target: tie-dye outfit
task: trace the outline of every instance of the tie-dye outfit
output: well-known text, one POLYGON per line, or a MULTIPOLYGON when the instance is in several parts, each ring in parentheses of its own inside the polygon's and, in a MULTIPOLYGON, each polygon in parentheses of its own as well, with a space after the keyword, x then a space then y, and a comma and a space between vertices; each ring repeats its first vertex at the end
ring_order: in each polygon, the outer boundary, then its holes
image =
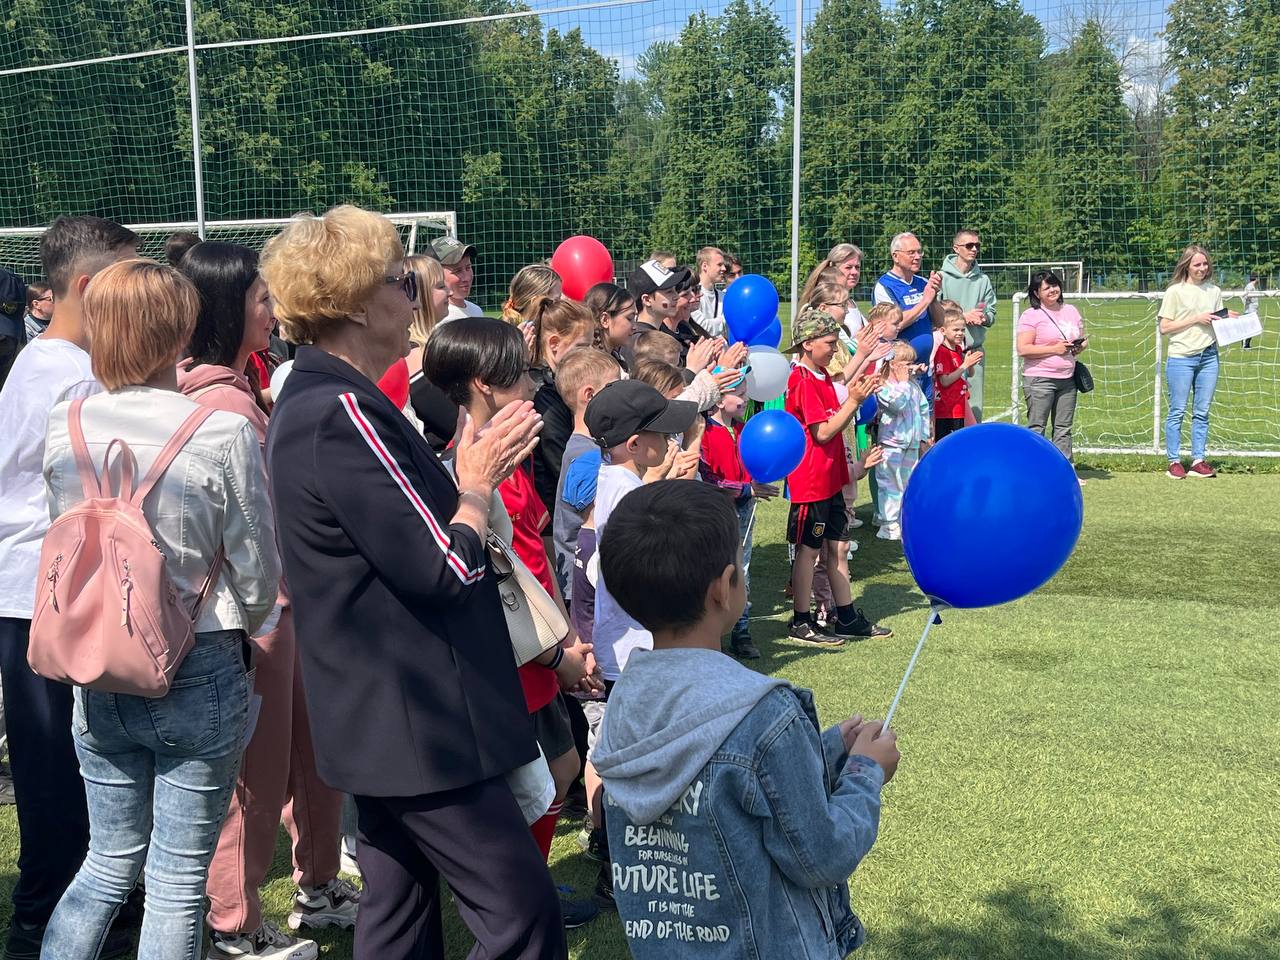
POLYGON ((909 477, 920 457, 921 446, 929 437, 930 410, 928 401, 916 380, 889 381, 877 392, 879 433, 878 441, 884 449, 884 460, 875 467, 878 488, 880 516, 885 525, 896 525, 900 522, 902 499, 909 477))

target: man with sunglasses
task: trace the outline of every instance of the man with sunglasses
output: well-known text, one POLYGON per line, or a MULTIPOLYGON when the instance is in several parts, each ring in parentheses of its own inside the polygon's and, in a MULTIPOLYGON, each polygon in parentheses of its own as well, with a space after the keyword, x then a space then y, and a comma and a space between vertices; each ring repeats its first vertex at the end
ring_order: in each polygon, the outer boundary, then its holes
MULTIPOLYGON (((955 301, 965 313, 966 327, 966 349, 981 350, 988 330, 994 324, 996 316, 996 295, 992 284, 977 262, 981 249, 980 235, 974 229, 960 229, 953 239, 953 253, 947 256, 942 267, 941 299, 955 301)), ((980 360, 968 373, 970 403, 975 419, 980 423, 983 418, 983 383, 984 361, 980 360)))

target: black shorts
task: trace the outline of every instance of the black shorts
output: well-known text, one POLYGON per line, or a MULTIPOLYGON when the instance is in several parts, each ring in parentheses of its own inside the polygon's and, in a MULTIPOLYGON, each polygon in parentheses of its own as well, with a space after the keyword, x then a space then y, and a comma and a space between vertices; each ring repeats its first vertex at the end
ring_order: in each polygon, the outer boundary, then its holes
POLYGON ((816 549, 820 549, 824 541, 843 541, 848 539, 848 519, 845 501, 842 493, 838 491, 828 499, 814 503, 791 503, 787 529, 787 538, 789 543, 816 549))
POLYGON ((576 747, 567 707, 561 699, 562 695, 558 692, 554 699, 545 706, 532 714, 535 734, 535 738, 548 761, 554 760, 576 747))
POLYGON ((964 418, 935 418, 935 442, 939 442, 948 435, 964 427, 964 418))

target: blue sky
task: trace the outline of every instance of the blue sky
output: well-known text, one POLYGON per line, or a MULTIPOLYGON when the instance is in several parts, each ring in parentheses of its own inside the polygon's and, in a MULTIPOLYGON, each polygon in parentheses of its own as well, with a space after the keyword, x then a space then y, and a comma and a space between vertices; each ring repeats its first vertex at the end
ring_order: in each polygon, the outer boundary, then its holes
MULTIPOLYGON (((624 77, 633 75, 638 57, 654 42, 675 39, 691 15, 701 10, 719 14, 729 0, 644 0, 629 5, 543 16, 544 26, 566 31, 575 26, 581 27, 585 38, 595 49, 617 61, 624 77)), ((1122 36, 1121 44, 1133 51, 1136 58, 1145 60, 1158 53, 1157 32, 1164 26, 1165 5, 1157 0, 1027 0, 1023 8, 1038 17, 1045 26, 1051 48, 1060 45, 1064 25, 1086 15, 1086 11, 1100 12, 1113 22, 1116 32, 1122 36)), ((772 4, 790 37, 795 14, 794 2, 772 4)), ((530 0, 532 9, 552 9, 572 5, 563 0, 530 0)), ((805 24, 810 23, 820 6, 819 0, 805 0, 805 24)))

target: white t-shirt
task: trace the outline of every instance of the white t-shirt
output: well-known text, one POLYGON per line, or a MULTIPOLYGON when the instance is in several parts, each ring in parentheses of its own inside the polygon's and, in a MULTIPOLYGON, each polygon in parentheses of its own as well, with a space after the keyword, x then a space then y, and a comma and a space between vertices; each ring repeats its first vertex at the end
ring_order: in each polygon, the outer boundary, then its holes
MULTIPOLYGON (((624 612, 609 592, 601 571, 597 584, 593 630, 594 656, 606 680, 617 681, 633 649, 653 649, 652 635, 624 612)), ((598 544, 613 509, 627 493, 643 485, 642 479, 629 468, 603 463, 599 471, 596 492, 594 519, 598 544)))
POLYGON ((1251 280, 1247 282, 1244 289, 1245 293, 1243 300, 1244 313, 1257 313, 1259 301, 1257 282, 1251 280))
POLYGON ((93 378, 89 354, 73 343, 45 335, 29 343, 17 357, 0 393, 0 616, 21 619, 32 618, 41 544, 51 522, 43 473, 43 464, 49 415, 56 403, 100 392, 100 386, 93 378))
POLYGON ((464 306, 457 306, 450 302, 446 315, 441 322, 446 322, 465 317, 481 317, 485 315, 483 309, 469 300, 464 300, 464 306))

